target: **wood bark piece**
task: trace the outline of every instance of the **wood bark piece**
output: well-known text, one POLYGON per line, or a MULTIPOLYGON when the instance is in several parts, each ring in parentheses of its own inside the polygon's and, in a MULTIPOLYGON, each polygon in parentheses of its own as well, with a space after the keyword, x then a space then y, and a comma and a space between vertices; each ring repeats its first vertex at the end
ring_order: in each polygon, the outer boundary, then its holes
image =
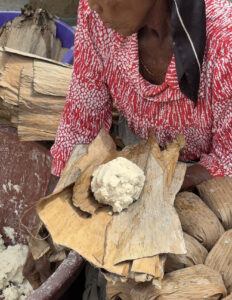
POLYGON ((204 264, 206 258, 208 254, 208 252, 205 247, 202 246, 196 239, 189 235, 185 233, 184 234, 184 239, 187 252, 186 254, 181 255, 169 254, 167 255, 167 259, 165 265, 165 272, 171 272, 180 269, 193 266, 199 264, 204 264))
POLYGON ((217 272, 203 265, 197 265, 195 266, 183 269, 167 274, 162 281, 162 288, 160 289, 155 288, 151 283, 137 284, 131 280, 129 283, 121 283, 119 282, 114 285, 110 282, 107 283, 107 295, 109 300, 116 300, 118 295, 123 300, 131 300, 129 299, 138 300, 169 300, 190 299, 194 300, 205 299, 221 299, 221 297, 226 295, 226 290, 220 274, 217 272))
MULTIPOLYGON (((64 190, 45 199, 40 201, 37 208, 39 214, 52 236, 54 242, 73 249, 97 267, 102 268, 111 273, 124 277, 129 275, 131 262, 136 259, 151 258, 161 253, 185 253, 185 247, 180 223, 172 203, 183 181, 186 168, 184 164, 177 163, 178 155, 173 155, 170 163, 177 166, 166 170, 162 170, 162 160, 165 161, 165 153, 163 155, 152 136, 148 141, 126 149, 116 155, 129 157, 145 170, 147 177, 147 183, 140 199, 119 215, 108 215, 111 210, 108 206, 94 208, 91 217, 81 205, 75 207, 72 202, 73 194, 72 185, 64 190), (168 179, 173 172, 173 178, 168 187, 168 179), (117 217, 124 215, 122 219, 117 217), (126 243, 130 244, 129 248, 126 243)), ((78 181, 90 166, 101 164, 109 151, 110 158, 115 150, 115 145, 106 130, 103 129, 89 148, 87 154, 77 155, 78 161, 71 160, 75 166, 73 169, 78 181)), ((163 274, 161 259, 158 264, 154 264, 160 270, 152 270, 153 274, 159 273, 162 278, 163 274)), ((146 275, 152 267, 144 264, 143 268, 137 264, 146 275)), ((181 145, 176 141, 174 150, 179 152, 181 145)), ((88 208, 92 208, 92 202, 87 202, 88 208)), ((89 182, 89 178, 85 179, 89 182)))
POLYGON ((232 178, 228 177, 219 177, 208 181, 206 181, 199 185, 197 187, 201 198, 209 207, 216 215, 222 223, 224 228, 227 230, 232 228, 232 178))
POLYGON ((231 264, 232 260, 232 230, 229 230, 223 234, 216 244, 212 249, 206 259, 205 264, 213 269, 217 271, 221 274, 224 281, 226 287, 231 294, 232 290, 232 268, 231 264))
POLYGON ((189 192, 185 192, 178 194, 175 200, 175 207, 179 216, 183 230, 190 235, 195 238, 207 249, 211 249, 220 237, 224 232, 223 228, 216 216, 197 195, 189 192))

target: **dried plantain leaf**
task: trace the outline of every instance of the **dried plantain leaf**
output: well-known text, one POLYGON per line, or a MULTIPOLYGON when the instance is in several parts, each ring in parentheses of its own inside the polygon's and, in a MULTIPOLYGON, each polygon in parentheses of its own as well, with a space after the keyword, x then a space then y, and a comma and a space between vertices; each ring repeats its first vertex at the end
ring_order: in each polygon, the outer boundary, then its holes
POLYGON ((131 268, 130 273, 135 273, 140 274, 151 275, 153 280, 153 278, 158 278, 162 279, 164 275, 164 267, 166 259, 166 255, 158 255, 153 257, 149 257, 138 259, 133 261, 132 264, 131 268))
POLYGON ((223 234, 221 237, 212 249, 206 259, 205 264, 215 270, 219 272, 222 276, 226 287, 231 294, 232 290, 232 264, 231 266, 232 258, 232 229, 223 234))
POLYGON ((190 299, 194 300, 205 299, 221 299, 221 297, 226 295, 226 290, 220 274, 210 268, 203 265, 195 265, 197 266, 190 267, 166 274, 163 280, 161 290, 149 283, 138 284, 132 281, 125 283, 116 282, 114 285, 110 282, 107 283, 107 295, 109 300, 116 300, 118 295, 121 299, 130 300, 128 299, 139 300, 153 300, 157 299, 162 300, 185 300, 190 299))
POLYGON ((224 232, 223 227, 220 222, 216 216, 198 196, 192 193, 188 192, 183 192, 178 194, 175 200, 175 207, 179 216, 183 230, 190 235, 195 238, 207 249, 211 249, 220 237, 224 232))
POLYGON ((232 228, 232 178, 228 177, 219 177, 206 181, 197 186, 201 198, 216 215, 222 223, 224 228, 227 230, 232 228))
POLYGON ((92 214, 101 206, 94 198, 92 194, 90 189, 91 179, 94 169, 99 166, 99 165, 116 157, 116 148, 115 144, 110 136, 107 131, 103 129, 89 147, 86 155, 83 156, 78 163, 80 169, 84 170, 77 179, 73 191, 73 195, 72 199, 74 206, 79 208, 83 211, 92 214))
MULTIPOLYGON (((148 257, 152 257, 161 253, 172 253, 181 254, 185 253, 185 247, 183 239, 183 235, 178 218, 171 199, 175 197, 182 184, 185 172, 185 165, 177 163, 176 155, 171 163, 175 165, 173 179, 179 178, 175 185, 175 190, 172 184, 168 185, 168 178, 169 174, 167 170, 162 168, 161 158, 165 161, 165 157, 154 139, 150 137, 145 148, 143 143, 138 145, 139 149, 138 161, 133 160, 137 165, 143 169, 143 164, 145 164, 145 174, 146 178, 143 191, 138 201, 137 201, 126 210, 117 215, 115 215, 107 230, 106 249, 106 257, 115 264, 125 261, 148 257), (147 153, 146 146, 149 150, 147 153)), ((179 145, 175 145, 175 151, 178 152, 180 151, 179 145)))
POLYGON ((53 18, 47 11, 40 9, 34 10, 27 4, 23 10, 21 15, 6 23, 3 26, 0 30, 0 46, 14 49, 29 53, 35 54, 40 56, 53 59, 58 60, 63 53, 61 40, 56 37, 56 26, 55 22, 53 18))
POLYGON ((204 264, 206 258, 208 254, 208 252, 205 247, 200 244, 196 239, 189 235, 185 233, 184 234, 184 239, 187 252, 186 254, 178 255, 173 254, 169 254, 167 255, 167 259, 165 265, 165 272, 171 272, 180 269, 193 266, 199 264, 204 264))
MULTIPOLYGON (((110 209, 106 206, 102 208, 98 207, 96 211, 91 205, 88 192, 84 190, 80 200, 80 189, 74 191, 78 204, 77 208, 73 204, 73 190, 71 186, 52 195, 40 201, 37 206, 39 215, 52 235, 54 242, 73 249, 94 265, 114 274, 125 277, 129 274, 131 263, 134 260, 146 258, 169 252, 179 254, 186 253, 180 221, 173 205, 173 200, 182 184, 186 168, 185 165, 177 162, 178 155, 174 154, 175 150, 179 154, 180 146, 177 142, 174 148, 171 163, 173 167, 167 170, 162 168, 162 163, 159 158, 166 160, 153 138, 146 142, 142 142, 133 147, 124 150, 116 155, 129 157, 143 169, 147 175, 147 181, 140 199, 120 214, 109 215, 110 209), (173 172, 172 181, 168 187, 168 179, 173 172), (94 210, 89 214, 90 210, 86 211, 86 207, 94 210)), ((70 159, 75 167, 75 176, 71 177, 64 171, 68 177, 68 181, 62 178, 62 187, 67 185, 63 183, 69 182, 76 176, 77 178, 76 185, 84 173, 94 165, 101 164, 105 156, 112 157, 112 145, 115 146, 105 129, 102 129, 99 135, 88 149, 87 154, 77 156, 77 161, 70 159), (97 141, 101 144, 100 148, 96 146, 97 141)), ((164 271, 160 268, 151 272, 162 277, 164 271)), ((147 268, 147 261, 141 269, 146 275, 152 267, 147 268)), ((137 278, 144 273, 136 273, 137 278)), ((72 169, 68 163, 70 171, 72 169)), ((90 180, 89 176, 85 180, 90 180)))

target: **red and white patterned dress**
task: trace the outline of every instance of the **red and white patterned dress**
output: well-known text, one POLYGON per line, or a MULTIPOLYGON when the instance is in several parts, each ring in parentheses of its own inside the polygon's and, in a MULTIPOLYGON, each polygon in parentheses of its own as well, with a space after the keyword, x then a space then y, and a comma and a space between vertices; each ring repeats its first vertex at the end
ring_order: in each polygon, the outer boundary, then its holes
POLYGON ((98 133, 103 123, 109 130, 112 119, 112 101, 116 106, 119 112, 127 119, 129 128, 141 138, 147 138, 148 130, 153 127, 157 139, 160 145, 164 146, 167 141, 172 141, 179 134, 184 134, 187 144, 179 159, 186 162, 200 159, 199 163, 207 168, 213 177, 232 175, 232 4, 224 0, 206 0, 207 36, 205 55, 203 63, 197 107, 195 107, 192 101, 182 94, 179 88, 175 65, 175 58, 173 57, 167 71, 165 82, 160 85, 154 85, 148 82, 139 73, 138 42, 137 34, 127 37, 122 36, 112 29, 106 28, 95 12, 90 11, 87 0, 80 0, 78 23, 75 41, 74 68, 68 96, 58 130, 55 143, 51 150, 54 159, 52 170, 53 174, 60 175, 75 145, 81 143, 91 143, 98 133))

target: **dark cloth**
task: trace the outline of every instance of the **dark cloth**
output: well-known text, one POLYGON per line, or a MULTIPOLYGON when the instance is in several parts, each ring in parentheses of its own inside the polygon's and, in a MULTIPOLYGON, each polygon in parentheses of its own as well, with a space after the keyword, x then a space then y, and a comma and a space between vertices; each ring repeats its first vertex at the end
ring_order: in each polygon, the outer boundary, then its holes
POLYGON ((86 275, 85 290, 83 295, 82 300, 107 300, 106 293, 106 280, 102 274, 101 273, 99 269, 95 268, 88 263, 86 264, 85 275, 86 275))
POLYGON ((174 50, 179 86, 183 94, 192 100, 196 106, 197 102, 200 81, 201 69, 204 55, 206 40, 206 15, 205 0, 172 0, 171 25, 174 44, 174 50))

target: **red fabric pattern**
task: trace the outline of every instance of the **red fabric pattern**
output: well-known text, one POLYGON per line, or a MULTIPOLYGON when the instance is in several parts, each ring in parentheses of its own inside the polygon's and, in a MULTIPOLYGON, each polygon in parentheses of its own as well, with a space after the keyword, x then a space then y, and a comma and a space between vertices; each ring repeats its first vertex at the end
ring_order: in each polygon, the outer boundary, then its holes
POLYGON ((112 102, 116 105, 117 109, 127 120, 130 128, 141 138, 147 138, 148 130, 153 127, 157 139, 160 145, 164 146, 167 141, 172 141, 177 134, 184 134, 187 145, 179 158, 186 162, 200 159, 199 163, 206 167, 213 177, 222 176, 232 176, 232 21, 232 4, 224 0, 206 0, 207 28, 207 41, 202 71, 197 107, 185 96, 180 91, 177 78, 174 55, 169 66, 164 84, 158 86, 150 84, 139 73, 138 45, 137 34, 125 38, 113 30, 106 28, 95 12, 91 12, 88 6, 87 0, 80 0, 78 23, 75 41, 74 68, 70 88, 57 133, 56 141, 51 151, 54 158, 52 171, 56 176, 60 175, 75 145, 82 143, 91 143, 98 133, 103 124, 110 130, 112 118, 112 102))

